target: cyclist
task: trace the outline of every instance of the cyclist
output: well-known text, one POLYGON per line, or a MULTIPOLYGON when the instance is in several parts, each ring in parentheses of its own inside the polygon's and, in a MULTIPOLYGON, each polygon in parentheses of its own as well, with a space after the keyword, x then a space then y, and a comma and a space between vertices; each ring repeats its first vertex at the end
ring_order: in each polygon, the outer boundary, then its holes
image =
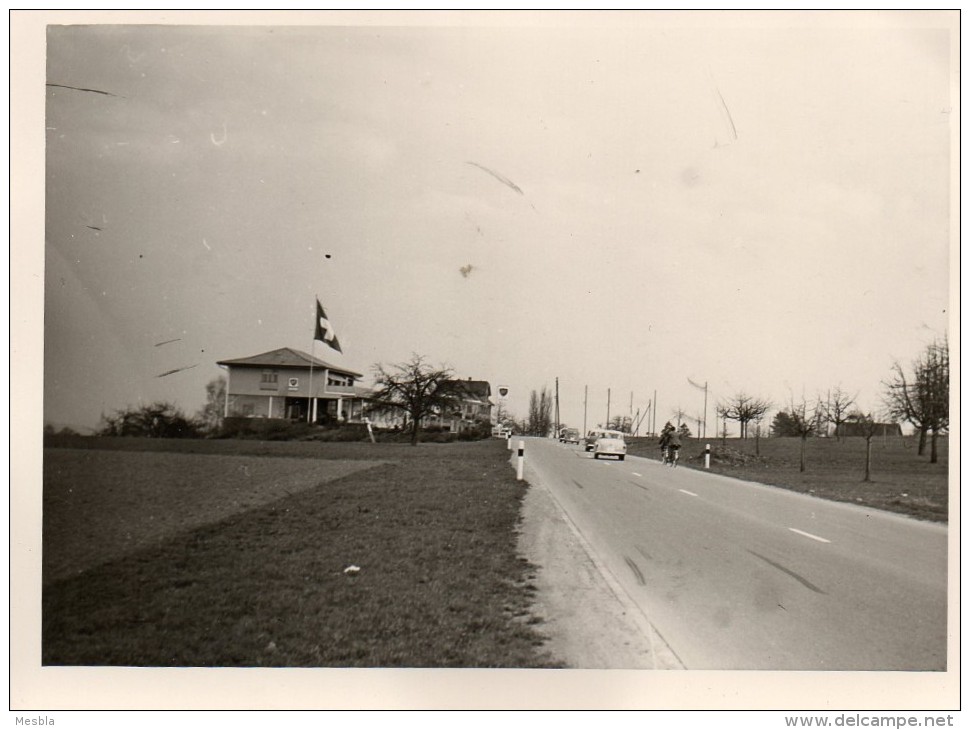
POLYGON ((671 434, 675 432, 674 426, 668 421, 663 428, 659 440, 659 444, 661 451, 662 463, 666 464, 668 460, 668 447, 671 434))
POLYGON ((675 428, 670 431, 668 438, 667 447, 669 453, 668 460, 672 467, 676 467, 679 456, 679 450, 681 447, 681 437, 675 428))

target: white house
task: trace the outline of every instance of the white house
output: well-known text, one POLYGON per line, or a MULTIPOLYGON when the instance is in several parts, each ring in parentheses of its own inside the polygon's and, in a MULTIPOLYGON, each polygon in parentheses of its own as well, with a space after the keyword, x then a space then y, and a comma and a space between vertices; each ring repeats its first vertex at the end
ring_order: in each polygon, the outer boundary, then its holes
POLYGON ((218 361, 217 365, 227 369, 225 416, 281 419, 312 422, 341 421, 357 421, 362 420, 364 397, 370 391, 357 385, 362 374, 334 366, 302 351, 291 348, 281 348, 266 353, 235 359, 218 361))

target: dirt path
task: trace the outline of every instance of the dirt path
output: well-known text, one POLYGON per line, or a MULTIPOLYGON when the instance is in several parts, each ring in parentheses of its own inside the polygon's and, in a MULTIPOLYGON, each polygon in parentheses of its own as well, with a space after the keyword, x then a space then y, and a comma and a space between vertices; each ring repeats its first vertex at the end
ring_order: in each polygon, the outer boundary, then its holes
POLYGON ((550 638, 545 648, 554 658, 575 669, 677 669, 682 668, 643 614, 627 597, 620 586, 590 553, 585 541, 565 515, 551 493, 534 472, 526 472, 529 481, 523 507, 523 522, 520 529, 519 548, 522 555, 539 567, 536 584, 538 589, 534 612, 545 621, 541 631, 550 638))

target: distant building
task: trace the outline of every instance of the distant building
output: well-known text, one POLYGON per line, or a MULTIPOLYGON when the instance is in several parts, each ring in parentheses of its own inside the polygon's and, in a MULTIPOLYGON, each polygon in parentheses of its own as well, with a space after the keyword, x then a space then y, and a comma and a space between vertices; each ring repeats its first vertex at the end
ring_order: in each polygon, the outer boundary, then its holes
POLYGON ((216 362, 228 371, 224 416, 281 419, 319 423, 331 421, 360 421, 363 417, 365 399, 370 390, 356 385, 362 374, 343 368, 339 368, 299 350, 291 348, 282 348, 261 354, 216 362))
MULTIPOLYGON (((842 437, 865 437, 867 429, 866 424, 850 421, 842 424, 838 430, 842 437)), ((890 436, 902 436, 901 426, 897 423, 874 423, 874 435, 879 437, 890 436)))
POLYGON ((491 387, 488 381, 467 379, 443 381, 440 387, 452 393, 455 399, 454 407, 437 416, 424 419, 423 425, 432 425, 447 426, 451 432, 459 432, 482 422, 492 424, 492 408, 491 387))

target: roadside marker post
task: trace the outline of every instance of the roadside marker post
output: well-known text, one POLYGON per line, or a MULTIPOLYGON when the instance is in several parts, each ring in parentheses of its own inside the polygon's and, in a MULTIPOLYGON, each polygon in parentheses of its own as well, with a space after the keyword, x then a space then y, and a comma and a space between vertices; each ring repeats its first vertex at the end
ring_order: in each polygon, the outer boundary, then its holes
POLYGON ((512 443, 511 432, 510 432, 507 437, 507 448, 508 450, 512 450, 512 443))
POLYGON ((517 480, 523 480, 524 458, 524 441, 520 440, 518 443, 517 470, 517 480))
POLYGON ((710 456, 711 458, 710 444, 709 443, 705 445, 704 459, 705 463, 705 469, 709 470, 710 466, 710 456))

